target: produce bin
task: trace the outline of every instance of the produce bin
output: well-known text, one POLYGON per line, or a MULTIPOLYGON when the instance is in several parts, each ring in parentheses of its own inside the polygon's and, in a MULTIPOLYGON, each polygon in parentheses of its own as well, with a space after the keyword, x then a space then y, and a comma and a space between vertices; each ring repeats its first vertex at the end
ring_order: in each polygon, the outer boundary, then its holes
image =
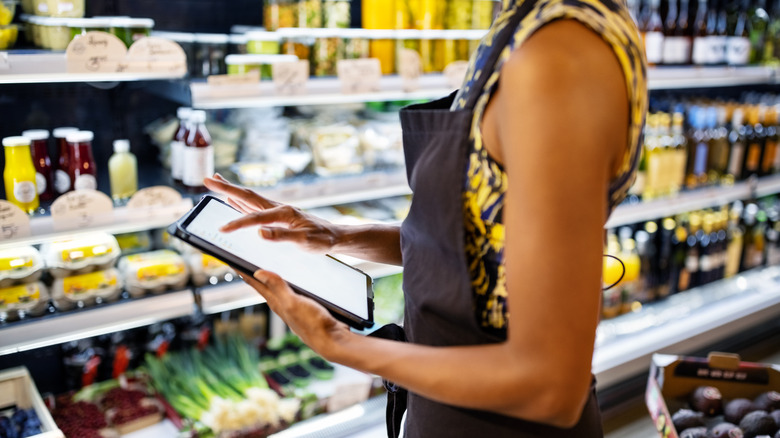
POLYGON ((35 435, 34 438, 64 438, 64 434, 59 430, 51 416, 30 376, 29 371, 24 367, 20 367, 10 369, 0 372, 0 410, 4 410, 15 406, 21 409, 28 409, 33 408, 41 423, 41 427, 42 433, 35 435))

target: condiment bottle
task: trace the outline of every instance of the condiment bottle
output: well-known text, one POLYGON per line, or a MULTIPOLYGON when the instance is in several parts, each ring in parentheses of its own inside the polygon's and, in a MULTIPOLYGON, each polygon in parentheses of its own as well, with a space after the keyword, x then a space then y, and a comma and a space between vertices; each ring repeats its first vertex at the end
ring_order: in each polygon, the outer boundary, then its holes
POLYGON ((72 182, 70 176, 70 155, 69 148, 66 137, 70 133, 79 131, 79 129, 74 127, 61 127, 53 130, 53 136, 57 142, 58 159, 56 169, 54 173, 54 187, 57 194, 60 195, 72 190, 72 182))
POLYGON ((130 144, 128 140, 115 140, 113 144, 114 153, 109 159, 108 165, 112 198, 116 201, 122 201, 131 197, 137 190, 137 159, 130 151, 130 144))
POLYGON ((22 133, 22 136, 28 138, 31 143, 30 148, 34 166, 36 170, 36 187, 40 202, 48 202, 53 200, 55 196, 53 184, 53 172, 48 149, 48 140, 50 136, 49 131, 37 129, 35 130, 27 130, 22 133))
POLYGON ((203 181, 205 177, 213 175, 214 171, 214 154, 210 136, 205 126, 206 116, 205 111, 199 110, 195 110, 191 112, 190 121, 190 127, 183 155, 183 183, 187 190, 196 193, 201 193, 206 191, 203 181))
POLYGON ((4 180, 7 200, 19 207, 24 211, 31 214, 40 206, 36 186, 36 173, 30 150, 30 140, 25 137, 17 137, 5 137, 2 142, 5 152, 5 159, 4 180))
POLYGON ((171 173, 174 182, 178 184, 182 184, 183 168, 183 155, 186 142, 189 131, 189 118, 193 109, 186 107, 182 107, 177 110, 177 117, 179 120, 179 125, 170 144, 170 151, 171 173))
POLYGON ((71 161, 69 174, 72 181, 74 190, 81 190, 86 189, 97 190, 97 172, 95 162, 92 153, 91 144, 94 138, 93 132, 89 131, 77 131, 67 135, 67 139, 71 161))

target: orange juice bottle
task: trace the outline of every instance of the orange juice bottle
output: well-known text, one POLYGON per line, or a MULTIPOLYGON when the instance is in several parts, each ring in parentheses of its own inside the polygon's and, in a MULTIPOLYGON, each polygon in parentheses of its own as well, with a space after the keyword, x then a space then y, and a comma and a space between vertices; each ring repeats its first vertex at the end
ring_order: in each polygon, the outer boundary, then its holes
POLYGON ((4 180, 7 200, 20 208, 24 211, 31 214, 39 207, 39 200, 36 185, 36 173, 30 150, 30 140, 24 137, 6 137, 2 141, 5 152, 5 159, 4 180))

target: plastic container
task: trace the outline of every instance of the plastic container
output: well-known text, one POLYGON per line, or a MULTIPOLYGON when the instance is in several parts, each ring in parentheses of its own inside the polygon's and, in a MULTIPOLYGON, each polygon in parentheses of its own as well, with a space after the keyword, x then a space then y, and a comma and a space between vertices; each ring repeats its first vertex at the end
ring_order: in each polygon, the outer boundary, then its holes
POLYGON ((318 77, 325 76, 337 76, 337 61, 345 58, 345 47, 344 40, 339 37, 316 38, 313 46, 311 58, 312 62, 311 69, 311 74, 318 77))
POLYGON ((42 48, 60 51, 64 51, 72 39, 70 28, 70 18, 38 17, 33 24, 36 28, 33 32, 39 33, 39 41, 42 48))
POLYGON ((291 55, 261 55, 247 54, 245 55, 228 55, 225 60, 227 67, 227 74, 232 75, 245 74, 254 71, 260 72, 261 78, 268 79, 272 77, 272 64, 279 62, 285 62, 294 61, 296 58, 291 55))
POLYGON ((322 0, 300 0, 297 2, 298 8, 297 14, 298 26, 296 27, 307 28, 319 28, 323 27, 323 15, 322 0))
POLYGON ((351 23, 351 0, 324 0, 322 5, 323 11, 323 27, 328 28, 349 28, 351 23))
POLYGON ((10 24, 13 20, 15 14, 18 1, 14 0, 2 0, 0 3, 0 26, 4 26, 10 24))
POLYGON ((175 252, 168 249, 127 256, 120 259, 118 267, 125 281, 128 293, 133 297, 141 297, 148 293, 158 294, 170 289, 181 289, 185 287, 189 279, 189 270, 183 258, 175 252))
POLYGON ((0 50, 5 50, 13 48, 16 43, 18 36, 19 26, 14 24, 9 24, 11 25, 0 26, 0 50))
POLYGON ((215 284, 224 281, 232 281, 236 276, 235 271, 223 262, 209 255, 202 253, 195 253, 187 256, 187 261, 191 271, 191 276, 193 283, 197 286, 202 286, 208 284, 215 284))
POLYGON ((26 247, 17 247, 9 249, 0 250, 0 288, 5 288, 16 284, 34 282, 40 278, 44 268, 44 261, 40 253, 32 246, 26 247))
POLYGON ((84 17, 85 11, 85 0, 46 0, 48 15, 53 17, 70 18, 79 18, 84 17))
POLYGON ((7 137, 2 140, 5 155, 4 181, 7 200, 28 213, 33 213, 39 208, 39 200, 36 187, 36 173, 30 151, 30 140, 25 137, 7 137))
POLYGON ((140 39, 151 35, 154 24, 154 20, 147 18, 114 18, 110 20, 110 32, 124 42, 128 48, 136 41, 140 39))
POLYGON ((247 41, 246 46, 246 52, 249 54, 280 54, 280 38, 278 34, 274 32, 255 31, 245 33, 247 41))
POLYGON ((57 278, 107 269, 113 266, 120 255, 120 248, 116 238, 110 234, 102 233, 94 233, 81 238, 64 240, 44 243, 40 250, 50 274, 57 278))
POLYGON ((192 74, 199 77, 205 77, 211 75, 218 75, 226 73, 225 60, 228 50, 229 36, 225 34, 195 34, 195 42, 196 46, 195 55, 195 72, 192 74))
POLYGON ((52 302, 59 310, 68 310, 78 307, 86 307, 105 302, 112 302, 119 298, 122 290, 120 277, 117 269, 111 268, 105 270, 83 274, 73 275, 55 279, 50 292, 52 302))
POLYGON ((109 32, 111 25, 111 18, 80 18, 71 20, 68 23, 72 39, 92 31, 98 31, 109 32))
POLYGON ((241 184, 248 186, 272 186, 278 183, 285 175, 285 166, 281 163, 259 162, 244 162, 231 165, 231 170, 237 175, 241 184))
POLYGON ((150 251, 152 247, 152 239, 150 231, 139 231, 141 232, 127 233, 115 235, 120 248, 123 255, 128 255, 150 251))
POLYGON ((298 0, 266 0, 264 3, 264 9, 263 13, 265 29, 269 31, 275 31, 280 28, 285 28, 296 27, 298 20, 298 0))
POLYGON ((295 55, 301 60, 310 60, 315 39, 310 37, 299 37, 286 37, 282 39, 281 53, 289 55, 295 55))
POLYGON ((12 321, 23 319, 28 316, 40 316, 44 314, 48 307, 49 297, 49 293, 44 283, 35 282, 0 288, 0 322, 5 321, 12 321))

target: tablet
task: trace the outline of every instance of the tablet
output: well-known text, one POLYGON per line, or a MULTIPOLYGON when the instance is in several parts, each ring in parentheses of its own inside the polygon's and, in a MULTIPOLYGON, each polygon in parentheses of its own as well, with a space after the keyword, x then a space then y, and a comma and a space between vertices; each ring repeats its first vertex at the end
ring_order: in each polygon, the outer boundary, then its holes
POLYGON ((223 261, 232 267, 250 276, 259 268, 279 274, 297 292, 313 299, 323 305, 338 319, 358 329, 370 328, 373 324, 373 301, 372 280, 368 275, 330 256, 310 253, 291 242, 276 242, 263 239, 258 232, 258 227, 243 228, 229 233, 219 232, 220 227, 244 215, 225 202, 209 194, 202 198, 194 208, 169 227, 168 232, 198 249, 223 261))

